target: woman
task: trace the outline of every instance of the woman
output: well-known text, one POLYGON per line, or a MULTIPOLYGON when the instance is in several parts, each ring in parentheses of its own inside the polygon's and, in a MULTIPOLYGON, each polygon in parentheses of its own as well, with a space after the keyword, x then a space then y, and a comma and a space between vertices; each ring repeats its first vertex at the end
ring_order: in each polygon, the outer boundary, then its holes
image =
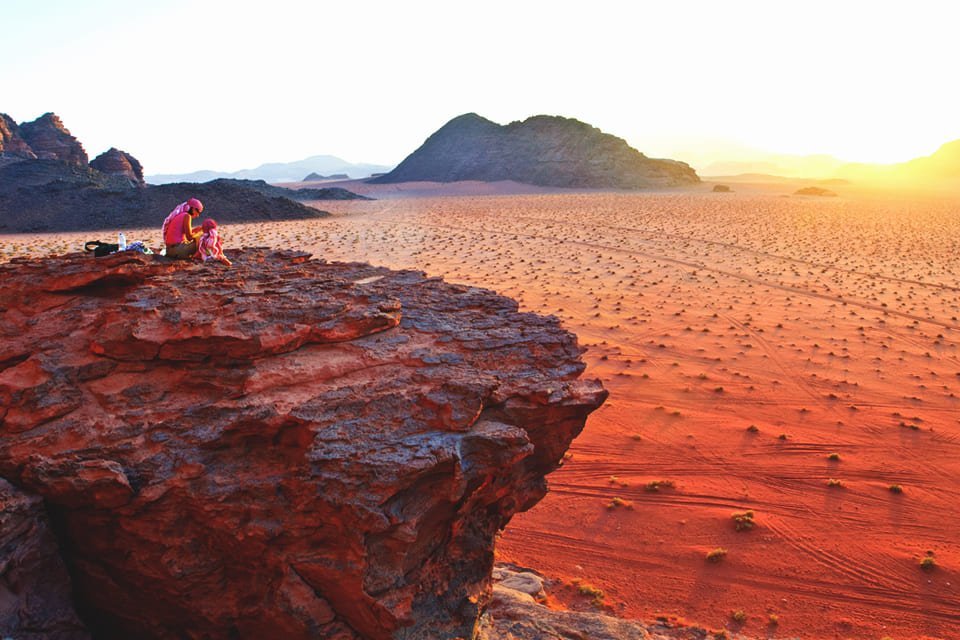
POLYGON ((162 227, 162 233, 166 249, 166 256, 175 259, 190 259, 197 253, 197 241, 202 232, 192 226, 192 222, 203 210, 203 205, 198 199, 192 198, 177 206, 166 218, 162 227))

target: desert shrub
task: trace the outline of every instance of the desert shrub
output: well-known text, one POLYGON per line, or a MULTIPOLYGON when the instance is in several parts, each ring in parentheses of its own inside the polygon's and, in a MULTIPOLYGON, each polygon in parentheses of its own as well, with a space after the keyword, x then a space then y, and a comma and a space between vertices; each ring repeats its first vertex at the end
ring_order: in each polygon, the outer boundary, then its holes
POLYGON ((706 561, 713 563, 719 563, 726 556, 728 552, 726 549, 717 547, 706 554, 706 561))
POLYGON ((752 529, 755 525, 754 519, 754 512, 751 510, 740 512, 733 513, 731 517, 735 524, 736 531, 743 531, 752 529))
POLYGON ((644 487, 645 491, 652 492, 656 492, 663 488, 667 488, 671 489, 675 488, 675 483, 671 480, 655 480, 647 483, 644 487))
POLYGON ((614 497, 607 505, 607 509, 614 509, 620 507, 620 508, 633 509, 633 504, 629 501, 625 500, 619 497, 614 497))

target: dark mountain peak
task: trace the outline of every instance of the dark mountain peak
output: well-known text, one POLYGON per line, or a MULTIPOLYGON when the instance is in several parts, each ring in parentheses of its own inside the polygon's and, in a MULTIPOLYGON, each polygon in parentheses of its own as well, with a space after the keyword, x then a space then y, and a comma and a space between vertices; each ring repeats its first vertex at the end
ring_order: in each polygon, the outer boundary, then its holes
POLYGON ((498 130, 501 126, 475 113, 468 113, 456 117, 450 120, 433 134, 430 138, 454 135, 485 133, 498 130))
POLYGON ((391 183, 413 181, 452 182, 466 180, 491 181, 509 180, 543 186, 578 188, 604 188, 627 189, 674 186, 699 183, 699 178, 688 165, 676 161, 650 159, 619 138, 581 121, 561 116, 538 115, 502 126, 474 113, 468 113, 453 119, 428 138, 425 143, 388 174, 372 179, 371 183, 391 183))

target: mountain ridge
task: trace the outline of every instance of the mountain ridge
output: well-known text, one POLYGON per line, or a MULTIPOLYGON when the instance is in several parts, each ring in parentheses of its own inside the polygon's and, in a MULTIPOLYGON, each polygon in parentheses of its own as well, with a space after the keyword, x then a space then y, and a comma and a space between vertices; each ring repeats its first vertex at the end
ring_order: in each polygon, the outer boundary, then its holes
POLYGON ((156 174, 145 176, 149 184, 164 184, 172 182, 204 182, 220 178, 259 180, 276 183, 289 182, 297 182, 310 173, 326 175, 335 174, 345 174, 352 178, 363 178, 375 173, 388 171, 391 167, 369 163, 351 163, 336 156, 328 155, 314 155, 303 159, 289 162, 275 162, 265 163, 251 169, 244 169, 232 172, 211 170, 202 170, 181 174, 156 174))

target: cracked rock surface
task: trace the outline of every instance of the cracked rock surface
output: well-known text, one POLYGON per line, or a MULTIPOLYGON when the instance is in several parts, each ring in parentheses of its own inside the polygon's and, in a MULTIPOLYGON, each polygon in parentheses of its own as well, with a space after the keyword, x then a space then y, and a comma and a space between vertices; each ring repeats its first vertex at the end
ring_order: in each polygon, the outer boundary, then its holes
POLYGON ((576 339, 553 318, 518 312, 516 303, 486 290, 450 284, 414 271, 391 271, 362 264, 328 264, 294 252, 248 249, 230 252, 234 267, 176 262, 129 252, 98 259, 83 254, 0 264, 0 476, 37 505, 42 497, 72 582, 76 609, 95 638, 471 638, 490 599, 494 536, 516 512, 532 507, 546 492, 545 479, 606 394, 599 382, 579 380, 583 367, 576 339))

